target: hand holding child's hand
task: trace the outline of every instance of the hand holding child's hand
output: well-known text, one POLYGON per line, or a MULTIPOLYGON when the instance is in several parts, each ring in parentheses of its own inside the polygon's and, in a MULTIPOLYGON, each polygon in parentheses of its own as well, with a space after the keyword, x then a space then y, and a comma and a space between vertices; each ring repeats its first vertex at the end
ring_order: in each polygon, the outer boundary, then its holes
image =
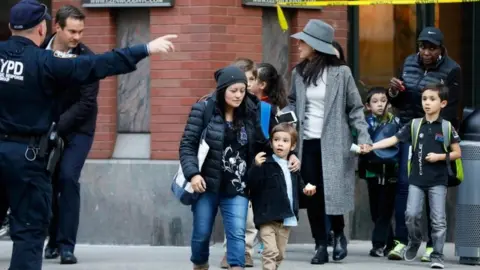
POLYGON ((372 151, 372 146, 368 144, 364 144, 360 145, 360 153, 362 154, 366 154, 372 151))
POLYGON ((304 194, 308 196, 313 196, 316 192, 316 186, 312 185, 309 183, 308 183, 303 190, 304 194))
POLYGON ((266 154, 265 152, 262 152, 258 153, 255 157, 255 164, 258 166, 260 166, 265 162, 266 158, 266 154))
POLYGON ((432 163, 439 161, 440 161, 441 156, 439 155, 441 154, 432 153, 428 153, 425 159, 429 162, 432 163))

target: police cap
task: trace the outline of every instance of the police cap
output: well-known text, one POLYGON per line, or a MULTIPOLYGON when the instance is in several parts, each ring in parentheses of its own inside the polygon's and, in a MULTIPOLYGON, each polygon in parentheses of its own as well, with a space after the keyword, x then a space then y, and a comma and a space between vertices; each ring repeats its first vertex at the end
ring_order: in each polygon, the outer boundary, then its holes
POLYGON ((16 30, 26 30, 34 27, 40 23, 44 20, 51 20, 51 16, 48 13, 48 9, 45 4, 40 3, 36 0, 21 0, 11 8, 10 13, 10 19, 9 21, 11 29, 16 30))

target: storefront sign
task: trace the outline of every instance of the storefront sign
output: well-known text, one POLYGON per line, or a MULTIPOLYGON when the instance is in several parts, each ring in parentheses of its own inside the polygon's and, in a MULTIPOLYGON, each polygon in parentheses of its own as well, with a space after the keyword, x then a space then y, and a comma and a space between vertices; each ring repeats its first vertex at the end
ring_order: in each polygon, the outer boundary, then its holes
POLYGON ((90 8, 98 8, 113 7, 111 8, 120 7, 170 7, 174 6, 174 0, 82 0, 83 4, 83 7, 90 8))
MULTIPOLYGON (((242 4, 248 6, 273 7, 276 7, 277 0, 242 0, 242 4)), ((301 4, 297 6, 294 4, 296 3, 315 2, 315 0, 283 0, 280 2, 287 2, 292 5, 284 6, 281 7, 283 8, 306 8, 313 9, 311 8, 321 9, 321 7, 314 7, 302 5, 301 4)))

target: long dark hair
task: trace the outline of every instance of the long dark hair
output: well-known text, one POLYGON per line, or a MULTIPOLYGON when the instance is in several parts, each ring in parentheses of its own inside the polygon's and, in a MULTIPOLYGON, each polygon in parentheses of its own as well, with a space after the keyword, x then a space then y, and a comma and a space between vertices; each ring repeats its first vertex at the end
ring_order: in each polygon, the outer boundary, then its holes
POLYGON ((287 94, 284 81, 282 77, 278 73, 278 72, 274 66, 268 63, 260 63, 257 68, 257 77, 259 81, 266 83, 266 87, 264 90, 264 95, 266 95, 271 103, 276 106, 280 107, 281 109, 287 106, 288 102, 287 98, 287 94))
POLYGON ((327 67, 334 66, 339 66, 344 65, 344 62, 335 55, 331 55, 320 52, 315 50, 314 53, 315 54, 312 59, 305 59, 299 63, 296 67, 297 72, 302 76, 304 84, 308 86, 312 85, 317 86, 317 82, 318 78, 322 76, 324 71, 327 67))
MULTIPOLYGON (((233 126, 235 130, 240 129, 247 118, 247 107, 246 103, 247 95, 245 91, 245 95, 239 107, 235 108, 233 114, 233 126)), ((226 87, 221 89, 217 90, 216 95, 216 102, 217 106, 221 113, 224 118, 225 116, 225 112, 226 106, 225 97, 226 91, 228 87, 226 87)))

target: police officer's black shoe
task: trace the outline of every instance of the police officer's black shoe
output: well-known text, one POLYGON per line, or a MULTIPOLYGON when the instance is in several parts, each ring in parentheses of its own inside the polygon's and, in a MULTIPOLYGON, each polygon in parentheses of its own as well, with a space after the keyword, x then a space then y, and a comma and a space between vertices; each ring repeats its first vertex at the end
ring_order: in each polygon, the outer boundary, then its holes
POLYGON ((77 259, 72 252, 68 251, 64 251, 66 252, 62 252, 61 257, 61 264, 75 264, 77 263, 77 259))
POLYGON ((44 254, 44 258, 47 259, 55 259, 59 257, 59 253, 57 248, 53 248, 48 246, 45 249, 44 254))

